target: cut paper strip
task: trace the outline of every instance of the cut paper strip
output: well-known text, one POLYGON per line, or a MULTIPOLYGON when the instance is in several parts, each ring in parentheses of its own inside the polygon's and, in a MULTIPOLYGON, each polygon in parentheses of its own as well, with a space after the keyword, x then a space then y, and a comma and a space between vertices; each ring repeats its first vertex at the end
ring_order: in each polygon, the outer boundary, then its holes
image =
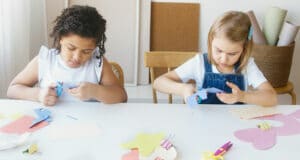
POLYGON ((279 40, 277 44, 277 46, 285 46, 289 45, 293 42, 294 42, 295 39, 299 29, 299 27, 287 21, 288 22, 285 22, 279 36, 279 40))
POLYGON ((243 141, 252 143, 253 147, 260 150, 264 150, 268 149, 272 147, 276 144, 276 131, 273 129, 272 129, 265 131, 260 130, 262 129, 256 128, 248 128, 250 129, 240 130, 235 132, 234 135, 239 139, 243 141))
POLYGON ((253 11, 251 10, 252 11, 248 11, 247 14, 250 19, 253 29, 253 42, 256 44, 263 44, 263 45, 267 44, 267 41, 264 35, 264 34, 261 29, 255 15, 253 11))
POLYGON ((122 144, 122 147, 126 149, 133 149, 137 148, 138 149, 140 154, 145 157, 149 156, 155 149, 156 147, 160 145, 160 143, 164 137, 164 134, 158 133, 160 134, 151 134, 141 133, 136 136, 134 140, 127 143, 122 144))
POLYGON ((276 108, 272 107, 267 107, 253 106, 249 106, 251 107, 246 107, 236 108, 230 109, 230 112, 234 115, 242 119, 250 119, 259 117, 275 115, 280 113, 276 108))
POLYGON ((277 7, 273 7, 269 8, 265 16, 264 20, 263 31, 269 45, 276 45, 276 44, 278 40, 279 34, 281 30, 283 23, 287 13, 287 10, 282 9, 277 7))
POLYGON ((139 154, 138 149, 134 149, 132 150, 128 153, 124 155, 123 155, 121 160, 141 160, 139 158, 139 154))
POLYGON ((53 140, 70 139, 87 138, 99 136, 99 135, 101 132, 100 128, 95 124, 69 124, 71 125, 67 125, 55 126, 49 127, 47 135, 50 138, 53 140))
POLYGON ((0 131, 6 133, 14 133, 21 134, 27 132, 33 132, 48 125, 48 124, 49 123, 44 121, 38 124, 31 128, 30 127, 30 126, 32 122, 35 118, 34 117, 25 115, 25 116, 22 117, 0 128, 0 131))

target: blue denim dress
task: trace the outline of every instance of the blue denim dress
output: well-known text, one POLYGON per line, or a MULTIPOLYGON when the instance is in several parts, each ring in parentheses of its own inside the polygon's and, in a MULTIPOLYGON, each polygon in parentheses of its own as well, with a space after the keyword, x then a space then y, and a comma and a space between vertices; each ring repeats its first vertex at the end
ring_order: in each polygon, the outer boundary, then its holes
MULTIPOLYGON (((204 61, 205 70, 204 81, 202 87, 203 88, 209 88, 214 87, 224 91, 224 92, 228 93, 232 93, 232 92, 231 88, 226 85, 226 81, 233 83, 239 87, 241 91, 242 90, 245 90, 245 82, 244 77, 243 75, 238 73, 234 74, 230 74, 214 73, 212 71, 212 66, 209 62, 206 54, 203 55, 204 61)), ((207 98, 207 99, 202 101, 202 104, 225 104, 222 102, 217 98, 215 93, 208 93, 207 98)), ((239 64, 235 65, 235 70, 237 70, 238 65, 239 64)), ((241 103, 236 103, 239 104, 243 104, 241 103)))

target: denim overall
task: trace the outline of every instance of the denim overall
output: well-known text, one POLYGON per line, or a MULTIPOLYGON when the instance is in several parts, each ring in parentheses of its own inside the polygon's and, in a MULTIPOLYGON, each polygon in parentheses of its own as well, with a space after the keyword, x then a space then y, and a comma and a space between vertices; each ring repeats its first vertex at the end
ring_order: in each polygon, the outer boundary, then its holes
MULTIPOLYGON (((233 83, 239 87, 241 91, 242 90, 245 90, 244 76, 241 74, 231 74, 213 73, 212 70, 212 66, 208 61, 207 54, 204 54, 203 57, 204 57, 204 61, 205 71, 204 80, 202 88, 209 88, 214 87, 224 91, 224 92, 228 93, 232 93, 232 89, 226 85, 226 81, 233 83)), ((219 100, 216 96, 216 93, 208 93, 207 98, 207 99, 202 101, 202 104, 225 104, 219 100)), ((238 64, 234 66, 235 70, 237 70, 238 64)), ((241 103, 236 103, 239 104, 243 104, 241 103)))

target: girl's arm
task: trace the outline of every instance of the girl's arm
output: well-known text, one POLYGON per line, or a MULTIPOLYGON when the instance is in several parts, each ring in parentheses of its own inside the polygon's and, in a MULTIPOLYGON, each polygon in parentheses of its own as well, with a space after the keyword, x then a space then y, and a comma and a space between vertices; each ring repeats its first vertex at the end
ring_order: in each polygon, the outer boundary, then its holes
POLYGON ((38 57, 36 56, 12 81, 9 86, 7 92, 7 97, 9 98, 22 99, 34 101, 39 101, 39 88, 33 87, 37 82, 38 80, 38 57))
POLYGON ((276 92, 269 82, 265 82, 260 85, 259 86, 256 90, 247 92, 244 92, 243 97, 241 100, 241 102, 247 103, 250 104, 254 104, 264 106, 273 106, 277 105, 277 94, 276 92))
POLYGON ((252 91, 241 91, 235 84, 228 82, 225 83, 232 89, 232 93, 217 93, 217 97, 223 102, 228 104, 232 104, 238 102, 243 102, 243 103, 259 105, 264 106, 273 106, 277 105, 277 95, 275 91, 269 82, 266 81, 259 85, 256 90, 252 91))
POLYGON ((174 70, 172 71, 171 71, 162 75, 156 79, 154 80, 153 87, 158 91, 169 94, 173 94, 182 96, 186 101, 186 98, 194 93, 196 89, 194 84, 184 83, 182 83, 180 78, 174 70))
POLYGON ((113 72, 109 63, 106 59, 107 58, 103 57, 103 67, 101 79, 100 84, 98 85, 95 84, 91 89, 90 96, 88 97, 95 99, 104 103, 113 103, 126 102, 127 100, 127 94, 124 88, 118 83, 118 79, 117 78, 113 72))

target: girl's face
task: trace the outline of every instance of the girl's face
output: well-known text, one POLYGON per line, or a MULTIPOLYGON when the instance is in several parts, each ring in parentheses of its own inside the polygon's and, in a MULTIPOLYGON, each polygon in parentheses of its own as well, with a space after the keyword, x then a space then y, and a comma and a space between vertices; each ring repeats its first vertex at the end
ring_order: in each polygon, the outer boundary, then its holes
POLYGON ((218 70, 223 73, 230 73, 233 71, 235 63, 237 63, 243 51, 244 42, 233 42, 228 39, 224 36, 217 37, 216 35, 212 41, 212 58, 218 70))
POLYGON ((89 60, 92 56, 96 47, 96 44, 94 39, 92 38, 87 38, 81 37, 75 34, 70 34, 66 36, 63 36, 60 41, 61 49, 61 53, 60 53, 63 60, 65 61, 66 65, 72 68, 77 68, 79 67, 89 60))

